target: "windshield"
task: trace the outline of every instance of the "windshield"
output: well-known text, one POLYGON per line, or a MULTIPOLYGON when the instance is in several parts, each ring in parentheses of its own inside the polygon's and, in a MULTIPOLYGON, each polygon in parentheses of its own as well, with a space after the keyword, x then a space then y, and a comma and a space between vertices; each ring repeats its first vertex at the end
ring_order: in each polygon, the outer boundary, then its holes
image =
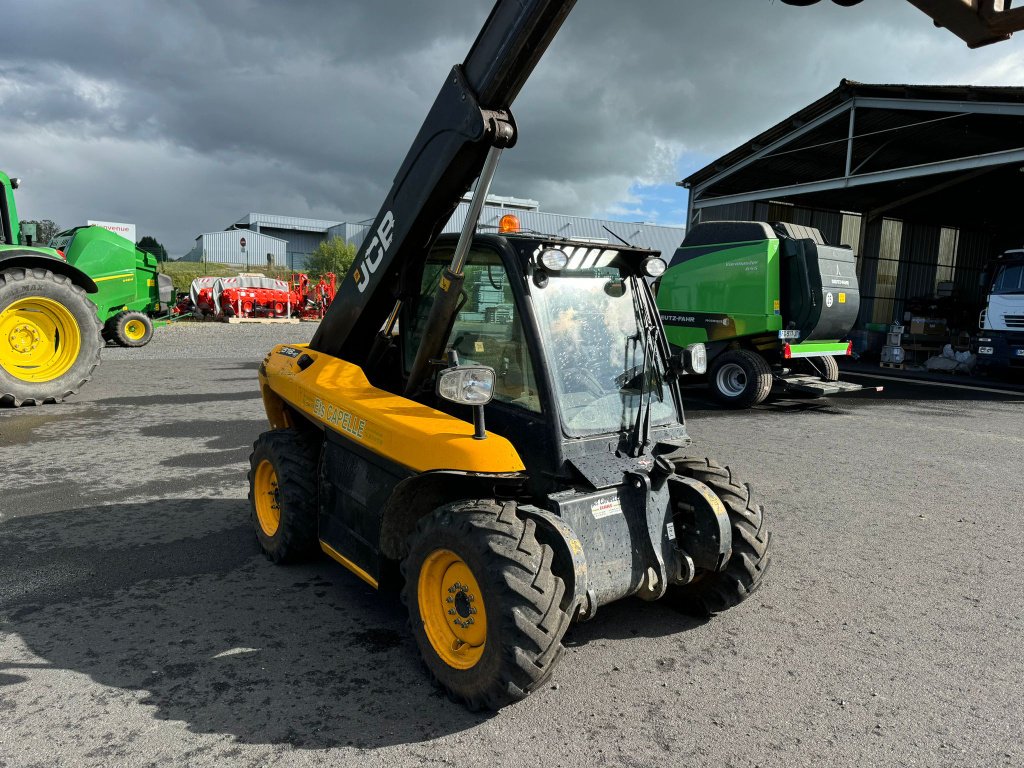
POLYGON ((997 273, 993 283, 992 294, 1007 294, 1024 293, 1024 264, 1008 264, 1001 267, 997 273))
POLYGON ((636 278, 624 276, 616 266, 550 275, 545 285, 532 288, 538 323, 562 416, 564 433, 575 437, 626 430, 634 426, 644 400, 649 399, 651 425, 670 423, 678 418, 670 389, 664 380, 661 362, 658 358, 655 333, 643 333, 638 325, 638 311, 644 298, 636 294, 636 278), (645 346, 651 359, 647 363, 645 380, 645 346))

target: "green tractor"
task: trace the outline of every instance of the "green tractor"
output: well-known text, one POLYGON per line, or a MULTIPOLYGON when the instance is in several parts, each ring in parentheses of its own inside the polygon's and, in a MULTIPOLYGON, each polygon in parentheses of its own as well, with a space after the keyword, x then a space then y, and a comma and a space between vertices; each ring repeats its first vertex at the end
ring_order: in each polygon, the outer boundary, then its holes
POLYGON ((52 240, 51 245, 63 252, 68 262, 89 275, 99 289, 91 297, 103 326, 103 338, 126 347, 142 347, 151 340, 153 333, 153 316, 169 311, 173 303, 173 287, 171 278, 159 272, 157 257, 139 249, 125 238, 100 226, 81 226, 62 232, 52 240))
POLYGON ((0 334, 0 404, 17 406, 61 401, 78 390, 88 380, 99 361, 103 341, 95 304, 88 297, 98 292, 97 283, 81 269, 68 263, 56 249, 33 246, 34 225, 20 225, 13 192, 19 185, 19 180, 0 171, 0 334))
POLYGON ((815 397, 860 391, 865 387, 840 381, 837 357, 851 354, 851 345, 844 340, 856 321, 860 305, 854 255, 849 246, 829 246, 817 229, 786 223, 724 221, 700 223, 691 228, 659 281, 657 303, 669 342, 680 349, 697 342, 706 344, 708 360, 708 384, 715 398, 729 407, 750 407, 764 401, 774 390, 815 397))

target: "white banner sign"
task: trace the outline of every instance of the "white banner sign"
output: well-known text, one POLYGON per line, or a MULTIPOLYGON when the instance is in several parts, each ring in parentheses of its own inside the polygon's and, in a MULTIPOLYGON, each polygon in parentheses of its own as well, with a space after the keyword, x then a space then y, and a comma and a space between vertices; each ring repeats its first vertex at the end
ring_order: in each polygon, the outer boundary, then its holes
POLYGON ((86 225, 93 226, 99 226, 124 237, 134 244, 136 243, 136 228, 134 224, 120 223, 100 221, 89 220, 86 225))

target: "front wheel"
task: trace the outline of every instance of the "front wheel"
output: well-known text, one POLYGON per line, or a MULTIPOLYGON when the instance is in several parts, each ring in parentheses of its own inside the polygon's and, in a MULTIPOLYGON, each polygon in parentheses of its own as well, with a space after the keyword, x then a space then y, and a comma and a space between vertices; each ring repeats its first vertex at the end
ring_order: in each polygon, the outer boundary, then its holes
POLYGON ((552 572, 553 550, 537 541, 534 522, 517 517, 515 503, 481 500, 445 505, 421 520, 410 542, 410 552, 403 564, 405 583, 402 597, 408 608, 412 632, 428 669, 450 696, 473 709, 497 709, 521 699, 546 682, 562 652, 561 640, 571 621, 562 604, 565 593, 564 581, 552 572))
POLYGON ((153 325, 151 319, 143 313, 135 311, 125 311, 118 314, 107 322, 104 334, 121 346, 131 348, 141 347, 149 343, 153 334, 153 325))
POLYGON ((761 585, 771 563, 771 535, 766 524, 763 507, 754 502, 750 485, 739 481, 731 469, 704 458, 684 458, 675 461, 676 472, 707 485, 724 504, 730 520, 732 536, 732 553, 725 569, 718 572, 698 572, 691 583, 683 586, 671 587, 667 596, 676 606, 687 613, 705 617, 714 615, 737 605, 751 596, 761 585))
POLYGON ((746 408, 763 402, 770 394, 773 382, 772 372, 764 358, 752 351, 740 349, 726 351, 719 355, 712 364, 709 373, 711 391, 719 402, 729 407, 738 408, 746 408))
POLYGON ((73 284, 69 278, 41 268, 11 268, 0 272, 0 404, 20 405, 59 402, 76 391, 87 381, 100 361, 102 341, 97 310, 83 289, 73 284))

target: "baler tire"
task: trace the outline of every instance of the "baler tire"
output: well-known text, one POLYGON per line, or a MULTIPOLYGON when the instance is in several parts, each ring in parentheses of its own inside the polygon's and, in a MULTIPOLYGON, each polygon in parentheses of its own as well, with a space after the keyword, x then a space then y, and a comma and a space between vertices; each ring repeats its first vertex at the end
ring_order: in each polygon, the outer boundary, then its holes
MULTIPOLYGON (((96 307, 83 288, 74 284, 68 277, 40 267, 13 267, 0 271, 0 323, 8 311, 14 312, 12 328, 6 328, 0 341, 0 405, 13 406, 59 403, 79 390, 90 378, 99 363, 103 341, 96 307), (61 351, 55 351, 56 358, 43 362, 56 368, 55 375, 48 379, 34 380, 38 375, 39 363, 29 367, 19 366, 17 358, 24 351, 14 346, 19 343, 8 331, 18 334, 19 317, 25 318, 43 315, 49 317, 46 309, 32 306, 34 299, 37 304, 48 306, 50 314, 61 322, 74 325, 67 328, 72 344, 78 344, 73 359, 60 361, 61 351)), ((39 336, 33 328, 21 332, 28 343, 39 336)), ((56 323, 51 317, 44 324, 56 323)), ((12 321, 8 314, 8 325, 12 321)))
POLYGON ((154 329, 151 319, 142 312, 134 311, 123 311, 114 316, 108 323, 110 337, 120 346, 128 348, 136 348, 144 346, 149 343, 152 338, 154 329))
POLYGON ((748 408, 763 402, 770 394, 773 383, 772 372, 766 360, 760 354, 744 349, 726 350, 714 360, 709 371, 709 386, 714 397, 722 404, 734 408, 748 408), (729 373, 741 373, 742 379, 736 377, 730 378, 729 373), (730 390, 729 383, 734 384, 730 390))
POLYGON ((760 587, 771 564, 771 535, 766 524, 763 506, 755 503, 750 485, 737 480, 732 470, 709 459, 688 457, 675 460, 676 472, 708 486, 724 504, 730 520, 732 536, 732 554, 724 570, 719 572, 698 571, 691 584, 670 587, 665 597, 682 612, 701 617, 710 617, 735 606, 746 600, 760 587))
POLYGON ((839 368, 838 363, 835 357, 828 355, 803 358, 803 371, 811 375, 816 376, 825 382, 834 382, 839 380, 839 368))
POLYGON ((298 562, 309 558, 318 552, 317 481, 318 452, 314 443, 293 429, 279 429, 262 433, 254 443, 250 457, 249 486, 250 516, 258 543, 267 558, 276 563, 298 562), (267 516, 277 516, 277 521, 271 520, 267 516))
POLYGON ((410 539, 409 554, 401 564, 405 582, 401 596, 408 609, 410 628, 429 672, 449 697, 473 710, 496 709, 523 699, 549 679, 564 649, 561 641, 572 620, 563 605, 566 584, 552 571, 553 549, 537 540, 534 521, 517 516, 515 503, 485 499, 447 504, 422 518, 410 539), (459 587, 480 613, 468 618, 483 618, 486 627, 458 632, 448 626, 449 611, 458 608, 459 587), (454 573, 468 573, 467 584, 448 584, 454 573), (450 607, 447 600, 454 587, 456 600, 450 607), (473 633, 482 634, 479 643, 474 643, 473 633))

